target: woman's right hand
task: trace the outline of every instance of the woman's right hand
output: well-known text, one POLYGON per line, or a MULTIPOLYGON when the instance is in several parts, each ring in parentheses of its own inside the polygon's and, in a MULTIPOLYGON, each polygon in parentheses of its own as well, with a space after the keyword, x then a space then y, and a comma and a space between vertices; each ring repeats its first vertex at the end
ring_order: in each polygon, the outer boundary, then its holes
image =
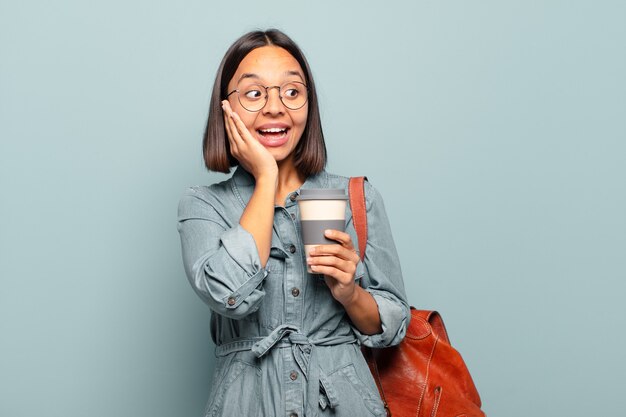
POLYGON ((230 147, 231 154, 237 159, 244 169, 254 176, 257 181, 264 176, 277 178, 278 169, 277 164, 272 154, 257 140, 253 136, 241 119, 232 109, 228 101, 224 100, 222 103, 222 108, 224 112, 224 120, 230 147))

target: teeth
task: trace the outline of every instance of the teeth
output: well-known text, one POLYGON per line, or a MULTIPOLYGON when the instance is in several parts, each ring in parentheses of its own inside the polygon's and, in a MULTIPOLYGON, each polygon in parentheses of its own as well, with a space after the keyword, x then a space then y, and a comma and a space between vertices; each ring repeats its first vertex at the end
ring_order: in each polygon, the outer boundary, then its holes
POLYGON ((260 129, 260 132, 267 133, 278 133, 286 131, 286 129, 284 128, 271 128, 267 129, 260 129))

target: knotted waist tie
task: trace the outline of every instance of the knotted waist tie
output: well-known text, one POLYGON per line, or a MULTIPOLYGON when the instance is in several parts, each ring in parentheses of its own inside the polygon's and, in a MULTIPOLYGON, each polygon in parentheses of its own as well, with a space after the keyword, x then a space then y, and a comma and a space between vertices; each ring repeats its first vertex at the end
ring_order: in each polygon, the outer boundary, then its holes
POLYGON ((318 402, 323 410, 329 405, 332 409, 338 405, 338 397, 336 391, 322 370, 319 361, 317 346, 328 346, 349 343, 356 343, 357 339, 353 335, 331 337, 314 340, 310 339, 303 334, 297 326, 285 324, 278 327, 265 337, 239 339, 217 346, 216 351, 216 356, 224 356, 233 352, 251 350, 258 358, 262 357, 274 347, 283 348, 291 347, 292 354, 301 372, 305 377, 308 383, 306 416, 317 416, 319 412, 318 402), (324 390, 325 396, 320 396, 320 387, 324 390))

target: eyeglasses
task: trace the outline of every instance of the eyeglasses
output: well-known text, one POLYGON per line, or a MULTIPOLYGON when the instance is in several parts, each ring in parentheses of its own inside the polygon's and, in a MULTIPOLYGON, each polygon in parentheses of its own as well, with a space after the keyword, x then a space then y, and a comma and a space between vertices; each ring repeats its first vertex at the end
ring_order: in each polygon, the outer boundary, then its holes
POLYGON ((237 92, 239 102, 244 109, 253 112, 257 112, 264 108, 268 99, 269 90, 274 88, 278 89, 279 97, 284 106, 288 109, 295 110, 302 108, 306 104, 308 97, 308 87, 303 83, 295 81, 288 82, 280 86, 264 86, 259 84, 249 83, 242 83, 238 85, 238 88, 227 94, 227 97, 237 92))

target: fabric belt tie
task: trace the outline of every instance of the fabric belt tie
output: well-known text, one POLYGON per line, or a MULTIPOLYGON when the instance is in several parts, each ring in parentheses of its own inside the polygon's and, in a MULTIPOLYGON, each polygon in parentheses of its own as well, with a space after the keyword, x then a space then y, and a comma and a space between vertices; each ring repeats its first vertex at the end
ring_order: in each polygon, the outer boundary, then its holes
POLYGON ((216 354, 220 356, 235 351, 251 350, 258 358, 265 356, 273 347, 291 347, 292 354, 301 372, 307 380, 308 384, 306 411, 306 416, 319 416, 319 405, 323 410, 328 406, 334 409, 338 404, 338 398, 336 390, 332 385, 322 370, 319 361, 317 346, 328 346, 349 343, 356 343, 357 339, 353 336, 338 336, 313 340, 304 335, 297 326, 285 324, 276 328, 267 336, 263 338, 245 339, 240 339, 217 347, 216 354), (320 389, 324 391, 325 396, 320 396, 320 389))

